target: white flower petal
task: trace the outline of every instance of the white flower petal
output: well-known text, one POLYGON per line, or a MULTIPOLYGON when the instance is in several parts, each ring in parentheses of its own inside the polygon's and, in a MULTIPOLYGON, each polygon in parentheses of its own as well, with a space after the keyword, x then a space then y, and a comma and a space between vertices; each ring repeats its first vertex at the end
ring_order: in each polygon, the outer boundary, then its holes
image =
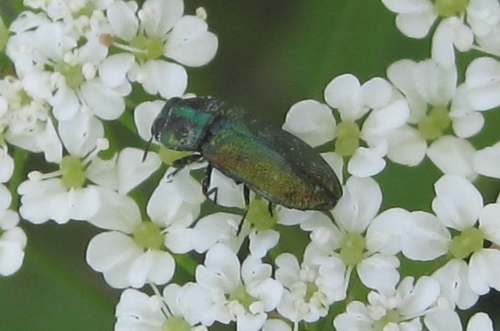
MULTIPOLYGON (((229 207, 245 208, 244 196, 243 191, 243 185, 238 184, 232 179, 226 176, 216 169, 214 169, 211 176, 210 181, 210 185, 209 190, 213 189, 217 189, 217 204, 222 206, 229 207)), ((212 200, 216 197, 213 193, 210 197, 212 200)))
POLYGON ((458 137, 465 138, 471 137, 479 132, 483 128, 485 120, 482 114, 478 112, 471 112, 463 116, 457 117, 451 116, 453 129, 455 133, 458 137))
POLYGON ((290 108, 286 116, 285 122, 282 128, 287 131, 295 135, 310 145, 314 147, 318 146, 333 140, 335 131, 336 121, 330 108, 324 104, 310 99, 297 102, 290 108))
POLYGON ((482 175, 495 178, 500 178, 500 167, 498 166, 500 163, 500 143, 497 143, 494 145, 475 152, 473 158, 473 164, 474 170, 482 175))
POLYGON ((139 26, 139 22, 137 18, 135 13, 137 9, 137 4, 133 2, 115 1, 107 10, 106 15, 112 28, 117 36, 129 42, 136 34, 139 26))
POLYGON ((168 99, 175 96, 179 96, 183 95, 187 86, 187 74, 184 68, 180 65, 159 60, 151 60, 144 64, 141 69, 141 73, 143 76, 140 81, 148 94, 154 94, 159 93, 164 98, 168 99))
POLYGON ((173 276, 175 269, 175 262, 172 256, 167 252, 148 250, 139 256, 132 264, 128 278, 132 287, 142 287, 147 281, 157 285, 162 285, 168 282, 173 276))
POLYGON ((362 138, 369 137, 373 135, 379 135, 386 134, 391 130, 396 129, 404 125, 409 118, 410 112, 407 102, 403 99, 399 99, 391 102, 382 108, 374 109, 368 116, 363 124, 362 133, 362 138))
POLYGON ((436 106, 446 106, 455 94, 457 78, 457 72, 455 67, 447 69, 442 67, 432 60, 426 60, 418 63, 414 70, 414 76, 416 87, 420 95, 430 104, 436 106))
POLYGON ((96 117, 80 112, 73 119, 65 121, 59 121, 58 129, 61 140, 65 147, 71 155, 82 157, 86 156, 91 150, 95 149, 97 140, 104 136, 104 129, 102 124, 96 117))
POLYGON ((358 119, 368 112, 369 108, 362 105, 361 86, 358 79, 354 76, 350 74, 346 74, 335 77, 326 87, 324 93, 324 97, 327 103, 334 108, 338 108, 339 111, 343 120, 354 120, 358 119))
POLYGON ((455 52, 453 44, 454 34, 455 33, 454 28, 450 22, 451 21, 455 21, 458 19, 456 17, 453 17, 442 20, 437 27, 435 32, 432 38, 432 50, 431 48, 432 59, 438 64, 444 68, 453 68, 455 63, 455 52))
POLYGON ((55 93, 53 97, 48 100, 53 107, 53 113, 57 120, 62 121, 66 121, 74 118, 78 112, 80 108, 80 102, 74 90, 69 88, 65 86, 61 86, 55 93))
POLYGON ((205 288, 216 288, 224 290, 226 293, 241 283, 240 276, 240 264, 235 253, 226 246, 221 244, 216 244, 207 252, 205 260, 205 265, 199 265, 196 269, 196 281, 205 288))
POLYGON ((335 222, 340 225, 349 232, 362 233, 377 214, 382 201, 382 194, 379 186, 376 181, 370 178, 364 178, 350 177, 347 182, 344 188, 344 194, 332 211, 335 222))
POLYGON ((445 174, 453 174, 462 176, 467 178, 470 180, 474 180, 477 175, 472 166, 472 161, 475 150, 471 143, 469 141, 453 136, 443 136, 431 144, 427 150, 427 155, 432 162, 445 174))
POLYGON ((144 151, 132 148, 124 148, 119 154, 117 161, 117 168, 119 184, 118 188, 118 192, 123 195, 127 194, 131 190, 141 183, 160 167, 161 163, 159 156, 155 153, 148 153, 146 159, 143 160, 144 151))
POLYGON ((372 149, 363 147, 359 147, 355 152, 349 161, 347 169, 348 169, 348 172, 354 176, 362 178, 369 177, 373 176, 379 173, 385 168, 386 162, 381 156, 372 149))
POLYGON ((489 204, 484 207, 481 211, 479 222, 480 228, 483 232, 485 236, 485 238, 489 240, 498 245, 500 245, 500 223, 498 220, 500 213, 500 203, 492 203, 494 204, 489 204))
POLYGON ((490 290, 490 287, 500 291, 500 277, 497 276, 500 274, 500 252, 496 249, 487 248, 475 253, 470 257, 468 278, 469 284, 474 292, 480 295, 485 294, 490 290))
POLYGON ((374 218, 367 230, 367 233, 365 239, 366 243, 366 247, 369 252, 379 252, 386 255, 396 255, 401 249, 402 235, 406 229, 404 225, 408 220, 411 217, 409 212, 401 208, 392 208, 383 212, 374 218))
POLYGON ((432 202, 432 208, 439 219, 445 226, 458 230, 473 226, 478 219, 483 208, 483 199, 480 193, 471 183, 461 176, 451 175, 443 175, 435 184, 436 196, 432 202))
MULTIPOLYGON (((435 303, 440 293, 440 287, 437 281, 431 277, 425 276, 421 276, 417 281, 413 289, 409 293, 405 293, 405 300, 404 304, 398 307, 398 311, 402 314, 409 316, 415 316, 423 313, 424 311, 435 303)), ((397 290, 400 290, 399 286, 397 290)))
POLYGON ((379 77, 376 77, 369 80, 362 85, 360 93, 364 104, 370 108, 375 108, 373 109, 381 108, 387 106, 391 99, 393 92, 392 87, 387 80, 379 77))
POLYGON ((389 291, 395 287, 399 280, 400 276, 397 270, 400 264, 398 259, 394 256, 385 256, 381 254, 375 254, 363 260, 357 265, 357 272, 362 283, 369 288, 378 290, 382 292, 389 291))
POLYGON ((479 331, 477 330, 486 331, 494 331, 493 326, 492 319, 491 321, 490 317, 485 313, 480 312, 475 314, 469 319, 469 321, 467 325, 467 331, 479 331))
POLYGON ((389 147, 388 145, 387 157, 392 161, 403 165, 412 166, 418 165, 425 157, 427 149, 427 144, 425 139, 420 134, 418 130, 407 125, 392 131, 388 138, 389 147))
POLYGON ((180 19, 184 9, 184 4, 182 0, 146 0, 138 14, 141 20, 141 25, 145 30, 147 35, 151 36, 162 37, 169 32, 177 21, 180 19))
POLYGON ((402 244, 402 251, 405 256, 410 259, 420 261, 427 261, 435 259, 448 251, 448 246, 451 240, 451 236, 447 229, 443 226, 435 216, 429 213, 418 211, 416 212, 412 212, 403 226, 404 230, 401 238, 402 244))
POLYGON ((149 101, 141 103, 135 108, 134 113, 134 119, 139 135, 143 140, 148 141, 151 137, 151 128, 155 118, 157 117, 165 103, 166 102, 158 100, 156 101, 149 101))
POLYGON ((440 283, 441 289, 441 296, 445 297, 451 305, 456 305, 463 310, 470 308, 477 302, 479 296, 470 289, 467 277, 469 267, 465 261, 460 259, 451 260, 432 274, 432 277, 440 283))
POLYGON ((7 148, 4 148, 0 147, 0 183, 4 183, 8 181, 11 177, 13 173, 14 167, 14 161, 11 156, 7 153, 7 148))
POLYGON ((46 161, 53 163, 59 163, 62 158, 62 145, 59 137, 52 123, 52 119, 48 118, 46 125, 45 130, 41 132, 37 135, 36 140, 38 146, 44 153, 46 161))
POLYGON ((251 292, 249 287, 249 292, 253 297, 258 298, 263 305, 263 310, 267 312, 275 309, 280 302, 283 294, 283 285, 279 282, 275 280, 270 278, 266 278, 255 286, 251 286, 251 292))
POLYGON ((194 235, 194 230, 187 228, 175 228, 169 229, 165 236, 165 245, 172 253, 179 254, 184 254, 194 249, 193 239, 194 235))
POLYGON ((80 90, 87 106, 92 110, 95 115, 104 120, 114 120, 119 118, 125 109, 125 102, 123 96, 118 91, 107 86, 98 79, 92 79, 94 80, 87 81, 81 86, 80 90))
POLYGON ((21 267, 24 257, 24 249, 26 245, 27 239, 26 235, 22 229, 18 227, 14 227, 4 232, 0 237, 0 275, 4 276, 8 276, 13 274, 21 267))
POLYGON ((87 248, 86 259, 88 264, 95 270, 99 272, 105 272, 126 261, 131 257, 139 253, 139 248, 134 245, 132 238, 124 234, 114 231, 112 232, 104 232, 97 235, 91 239, 87 248))
POLYGON ((126 75, 129 70, 132 66, 134 62, 134 58, 132 54, 124 53, 120 53, 118 54, 113 54, 105 58, 100 64, 98 69, 99 71, 99 76, 102 80, 103 83, 112 88, 118 87, 126 81, 126 75))
POLYGON ((165 55, 184 65, 196 67, 206 64, 214 58, 218 45, 218 40, 216 35, 207 31, 207 25, 205 21, 195 16, 186 15, 176 22, 165 46, 166 50, 165 55))
POLYGON ((414 13, 402 13, 396 17, 396 25, 399 30, 405 35, 409 37, 414 38, 420 39, 425 37, 428 33, 437 16, 432 9, 414 13))
POLYGON ((252 232, 249 236, 250 242, 249 247, 250 253, 254 256, 258 258, 263 258, 267 253, 271 249, 277 245, 280 237, 279 232, 272 230, 264 230, 252 232))
POLYGON ((101 187, 99 189, 99 193, 101 201, 101 207, 94 217, 88 220, 90 223, 96 226, 104 229, 117 230, 131 234, 139 223, 141 222, 141 217, 139 208, 133 199, 127 196, 124 196, 112 190, 101 187))
MULTIPOLYGON (((233 224, 238 224, 241 220, 241 216, 227 213, 217 213, 208 215, 200 219, 196 224, 191 237, 193 249, 198 253, 204 253, 217 243, 223 243, 227 244, 231 247, 233 247, 232 243, 228 241, 235 239, 235 230, 233 224)), ((243 239, 239 239, 237 243, 238 248, 243 239)))
POLYGON ((427 11, 432 11, 433 7, 431 2, 427 0, 382 0, 382 2, 390 11, 398 13, 417 13, 427 11))
POLYGON ((468 66, 466 73, 466 84, 469 90, 469 104, 476 110, 486 110, 500 106, 500 62, 488 57, 482 57, 474 60, 468 66))
POLYGON ((439 309, 424 315, 424 322, 429 331, 455 331, 462 330, 462 326, 458 314, 454 311, 450 309, 439 309))

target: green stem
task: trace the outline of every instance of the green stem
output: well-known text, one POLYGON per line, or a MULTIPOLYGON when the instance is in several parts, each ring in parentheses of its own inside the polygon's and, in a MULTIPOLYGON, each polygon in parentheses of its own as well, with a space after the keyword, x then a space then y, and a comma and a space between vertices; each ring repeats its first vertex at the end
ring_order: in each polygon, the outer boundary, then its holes
POLYGON ((19 196, 17 190, 18 187, 24 178, 25 162, 29 153, 25 150, 20 148, 13 147, 14 152, 13 156, 14 162, 14 172, 9 182, 9 190, 12 196, 11 210, 17 210, 19 206, 19 196))

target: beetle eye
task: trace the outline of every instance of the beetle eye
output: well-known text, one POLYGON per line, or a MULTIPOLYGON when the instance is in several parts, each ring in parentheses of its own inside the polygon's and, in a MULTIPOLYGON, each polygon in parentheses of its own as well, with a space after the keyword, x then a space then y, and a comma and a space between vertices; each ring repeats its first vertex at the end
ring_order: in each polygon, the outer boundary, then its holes
POLYGON ((161 131, 162 131, 166 121, 165 122, 165 118, 159 117, 157 118, 156 118, 151 127, 151 134, 158 140, 159 135, 160 137, 161 131))

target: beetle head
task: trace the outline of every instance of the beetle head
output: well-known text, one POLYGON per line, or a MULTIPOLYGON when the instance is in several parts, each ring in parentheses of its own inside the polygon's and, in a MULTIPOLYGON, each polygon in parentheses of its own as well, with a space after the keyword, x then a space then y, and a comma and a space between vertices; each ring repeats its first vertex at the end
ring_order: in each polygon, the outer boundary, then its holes
POLYGON ((151 128, 151 132, 154 139, 161 143, 167 148, 182 151, 199 151, 200 147, 204 140, 209 125, 218 114, 223 102, 217 99, 210 97, 200 97, 185 99, 175 97, 168 100, 155 120, 151 128))

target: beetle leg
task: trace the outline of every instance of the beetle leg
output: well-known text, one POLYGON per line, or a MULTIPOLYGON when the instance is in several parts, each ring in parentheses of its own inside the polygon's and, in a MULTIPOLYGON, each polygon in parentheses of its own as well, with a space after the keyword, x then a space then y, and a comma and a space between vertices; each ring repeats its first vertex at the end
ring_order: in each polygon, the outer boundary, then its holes
POLYGON ((243 215, 237 230, 237 236, 240 233, 245 219, 249 209, 250 199, 250 191, 248 187, 249 186, 244 185, 243 188, 243 192, 245 205, 246 207, 243 215))
POLYGON ((213 199, 214 203, 217 204, 217 201, 218 187, 214 187, 209 190, 212 172, 212 167, 209 163, 206 168, 205 174, 202 180, 202 193, 208 198, 210 198, 210 195, 214 194, 214 198, 213 199))
POLYGON ((268 212, 271 217, 273 217, 273 211, 272 207, 273 209, 272 203, 270 200, 268 203, 268 212))
POLYGON ((167 175, 167 179, 171 180, 172 177, 176 175, 176 174, 187 166, 191 164, 196 162, 200 162, 203 158, 201 154, 192 154, 176 160, 172 162, 171 166, 176 169, 174 171, 167 175))

